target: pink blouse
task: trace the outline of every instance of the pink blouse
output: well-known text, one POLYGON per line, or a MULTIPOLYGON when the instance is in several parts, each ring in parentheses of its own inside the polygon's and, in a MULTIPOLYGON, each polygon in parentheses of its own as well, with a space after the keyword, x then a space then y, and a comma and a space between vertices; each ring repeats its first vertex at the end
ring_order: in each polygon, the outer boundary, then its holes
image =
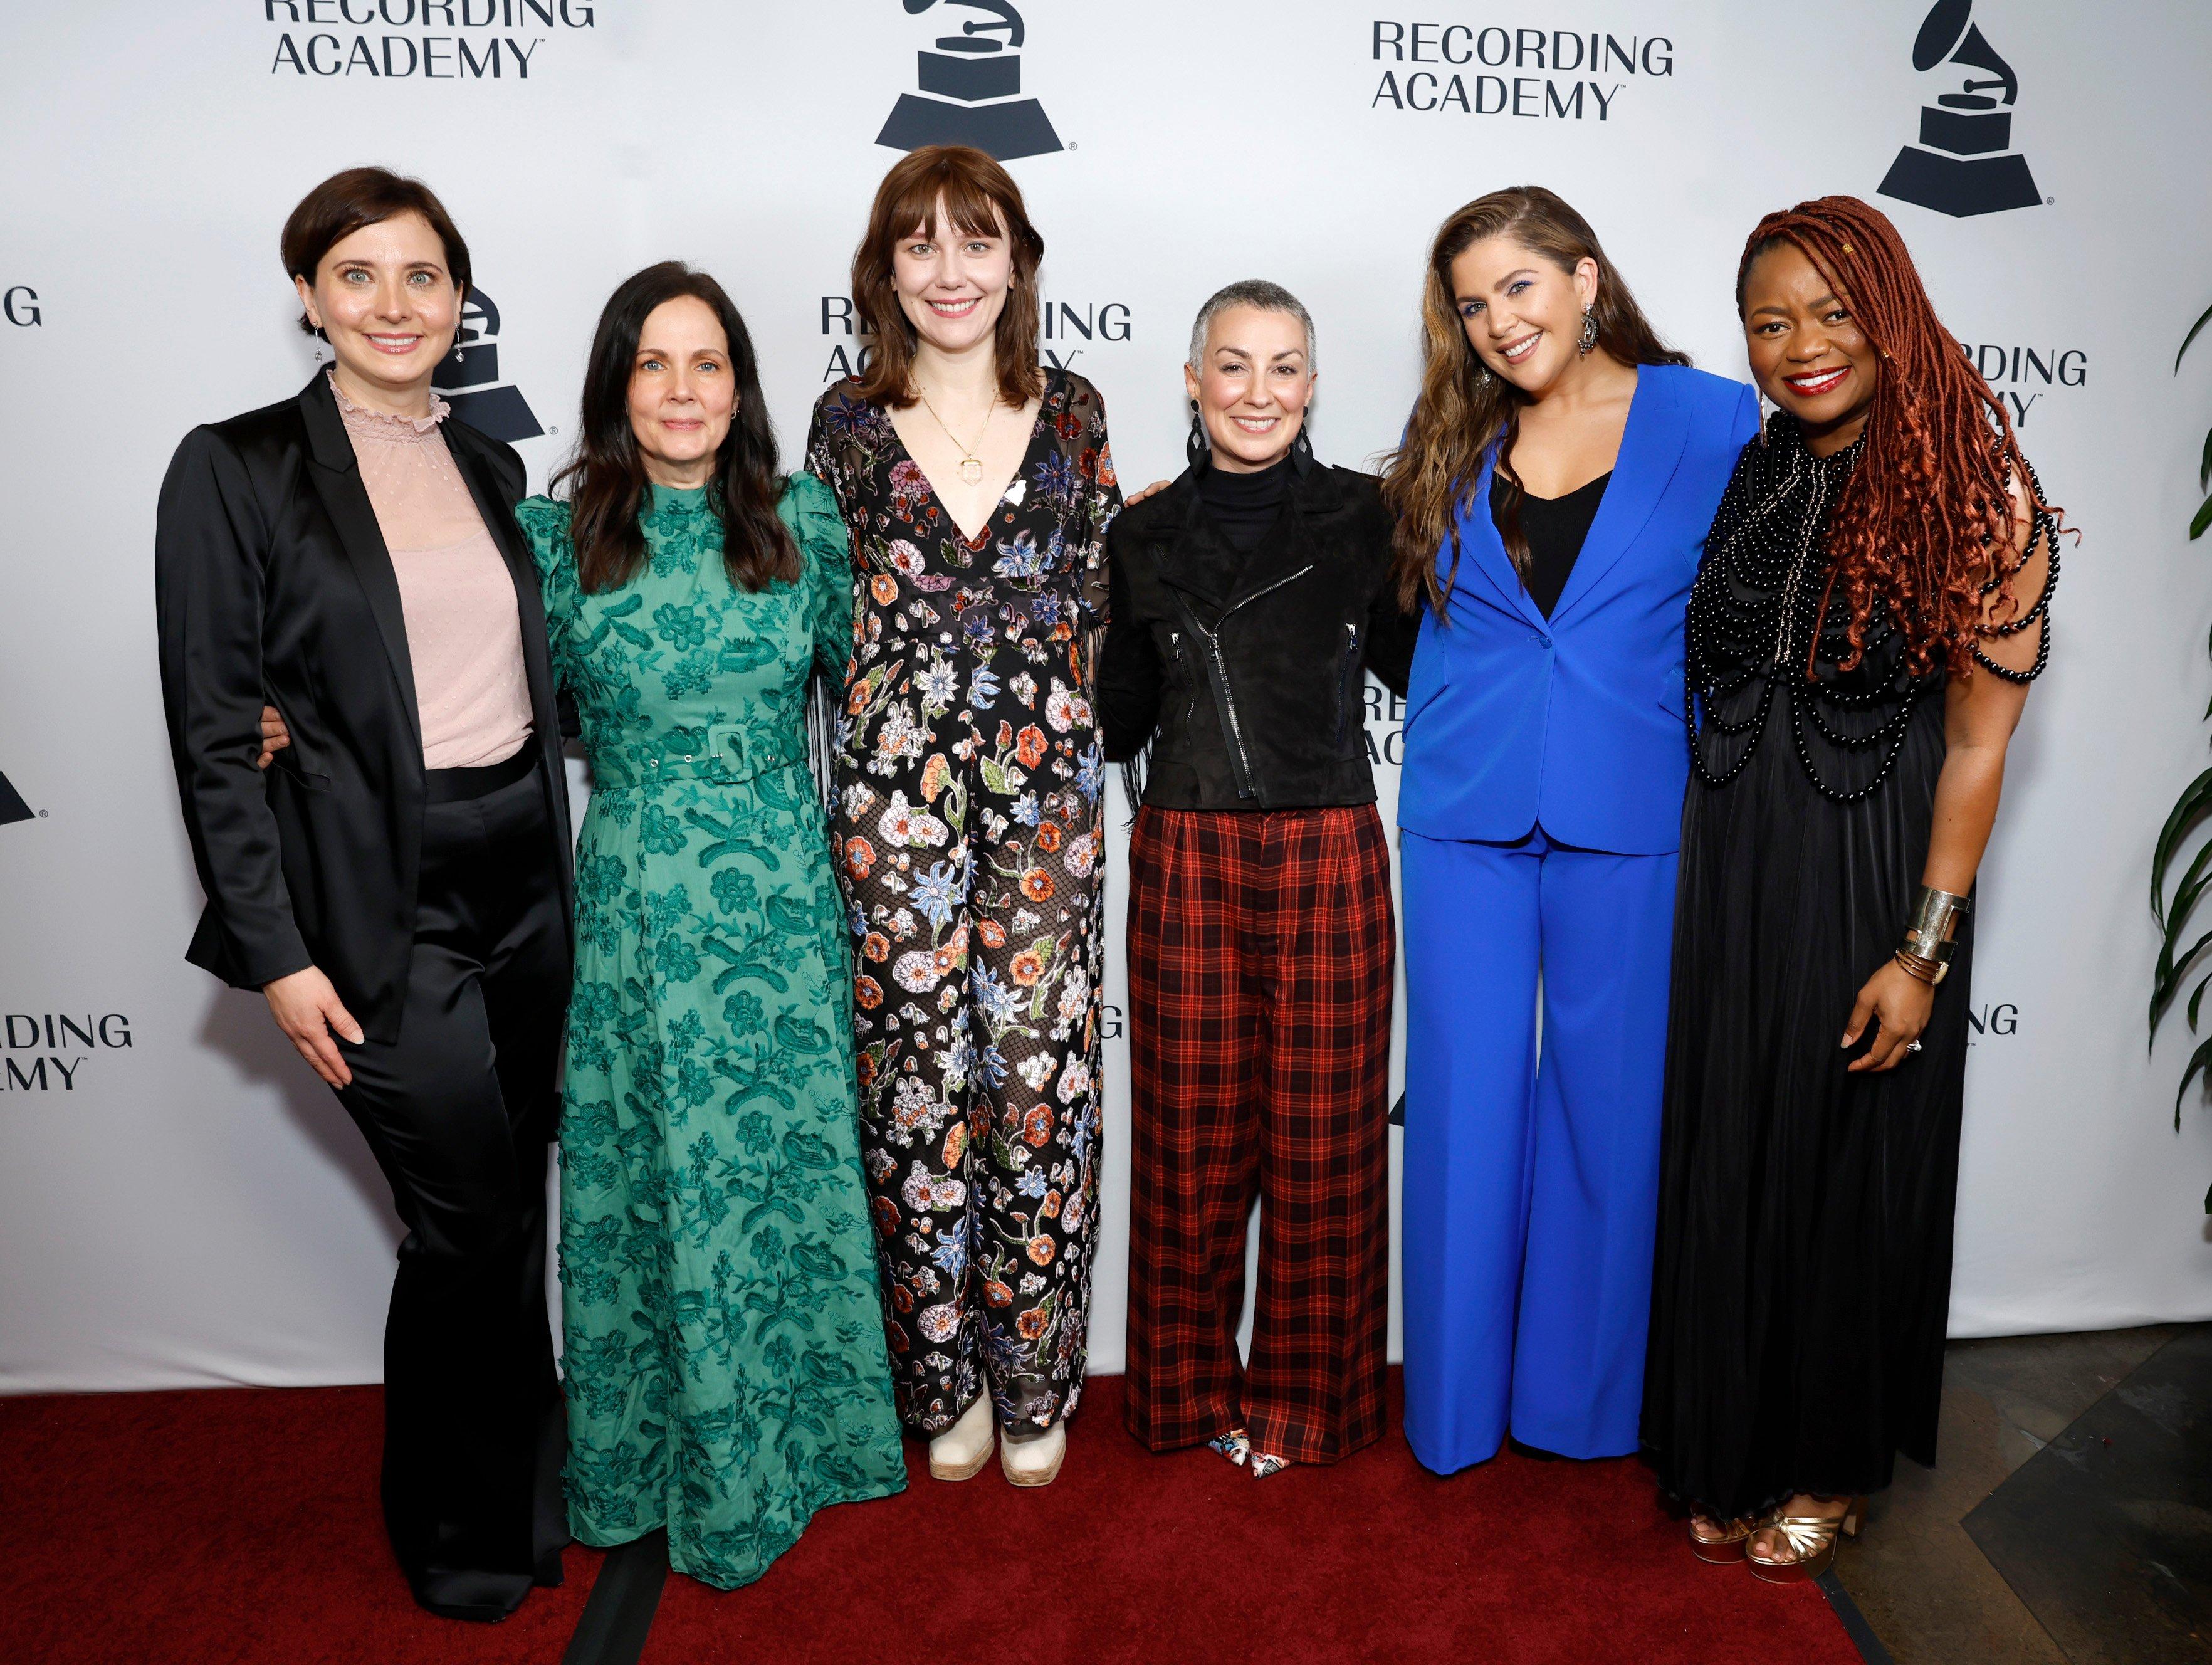
POLYGON ((513 757, 530 738, 532 727, 514 580, 438 428, 451 408, 434 395, 430 416, 412 419, 374 411, 350 401, 331 383, 398 579, 428 769, 477 767, 513 757))

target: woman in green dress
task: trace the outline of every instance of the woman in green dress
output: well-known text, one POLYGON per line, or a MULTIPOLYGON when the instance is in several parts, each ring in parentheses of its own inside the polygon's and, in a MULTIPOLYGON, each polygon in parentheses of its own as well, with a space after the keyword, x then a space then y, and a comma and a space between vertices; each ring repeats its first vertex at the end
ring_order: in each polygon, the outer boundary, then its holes
POLYGON ((757 1579, 824 1504, 896 1493, 905 1483, 859 1153, 846 935, 805 738, 808 677, 817 664, 841 679, 852 647, 853 594, 846 535, 828 489, 805 473, 777 481, 775 448, 743 320, 714 280, 672 261, 634 276, 608 301, 591 349, 578 458, 555 482, 568 495, 527 499, 517 511, 543 575, 555 665, 577 703, 595 785, 577 854, 577 957, 562 1110, 561 1249, 571 1452, 566 1480, 572 1531, 582 1542, 609 1547, 665 1527, 673 1567, 724 1589, 757 1579))

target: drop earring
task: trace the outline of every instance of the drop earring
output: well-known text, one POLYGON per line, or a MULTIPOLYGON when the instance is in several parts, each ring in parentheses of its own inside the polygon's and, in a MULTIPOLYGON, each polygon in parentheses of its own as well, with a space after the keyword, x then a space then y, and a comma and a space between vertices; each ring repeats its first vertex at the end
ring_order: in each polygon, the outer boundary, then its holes
POLYGON ((1186 447, 1187 459, 1194 471, 1203 469, 1209 459, 1210 447, 1204 424, 1199 400, 1194 398, 1190 400, 1191 422, 1186 447))
POLYGON ((1585 357, 1594 349, 1599 340, 1599 328, 1590 307, 1585 305, 1583 315, 1583 321, 1578 344, 1579 355, 1585 357))

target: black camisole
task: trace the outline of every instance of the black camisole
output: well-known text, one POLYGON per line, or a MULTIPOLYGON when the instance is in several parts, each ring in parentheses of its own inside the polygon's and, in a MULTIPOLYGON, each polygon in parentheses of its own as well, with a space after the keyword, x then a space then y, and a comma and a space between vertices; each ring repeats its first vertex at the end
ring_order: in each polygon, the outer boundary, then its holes
MULTIPOLYGON (((1521 527, 1529 550, 1529 567, 1523 578, 1524 586, 1544 616, 1548 619, 1572 571, 1611 477, 1610 471, 1564 496, 1547 500, 1522 491, 1519 506, 1521 527)), ((1489 499, 1494 523, 1500 521, 1508 486, 1502 476, 1493 471, 1489 499)))

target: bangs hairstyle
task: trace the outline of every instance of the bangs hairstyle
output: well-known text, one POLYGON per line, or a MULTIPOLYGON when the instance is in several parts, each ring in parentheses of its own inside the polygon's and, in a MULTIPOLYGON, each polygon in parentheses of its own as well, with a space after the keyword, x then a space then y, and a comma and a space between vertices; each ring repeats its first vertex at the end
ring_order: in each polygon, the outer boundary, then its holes
POLYGON ((1880 368, 1863 433, 1863 451, 1834 507, 1827 533, 1829 570, 1821 616, 1839 595, 1848 610, 1846 670, 1859 664, 1875 601, 1885 602, 1903 632, 1911 668, 1923 673, 1942 662, 1955 675, 1970 672, 1979 641, 2007 631, 1984 623, 1984 610, 2017 629, 2021 617, 2014 580, 2035 553, 2033 538, 2015 552, 2013 493, 2038 523, 2064 532, 2063 510, 2044 499, 2004 405, 1938 317, 1910 254, 1887 216, 1859 198, 1831 195, 1766 216, 1748 237, 1738 269, 1735 301, 1741 316, 1750 271, 1760 256, 1787 242, 1800 249, 1844 304, 1879 357, 1880 368))
MULTIPOLYGON (((423 217, 442 244, 447 271, 458 291, 465 294, 473 281, 470 253, 453 222, 436 195, 424 183, 379 167, 361 167, 335 173, 312 189, 292 210, 281 233, 280 247, 286 273, 313 286, 321 261, 334 245, 363 228, 411 212, 423 217)), ((319 333, 303 311, 298 326, 310 335, 319 333)))
POLYGON ((697 298, 714 312, 726 336, 729 368, 738 402, 707 485, 706 501, 722 524, 725 568, 733 586, 752 592, 801 577, 796 545, 775 512, 780 492, 776 445, 760 387, 756 355, 742 316, 717 281, 675 260, 651 265, 622 283, 606 303, 594 333, 585 376, 577 452, 550 483, 555 495, 567 494, 580 583, 586 593, 618 588, 634 579, 646 556, 640 521, 649 483, 629 413, 629 392, 646 320, 657 307, 676 298, 697 298))
POLYGON ((1557 193, 1535 185, 1496 191, 1462 207, 1443 222, 1432 244, 1423 291, 1424 364, 1420 392, 1401 447, 1389 456, 1383 478, 1384 498, 1397 513, 1393 571, 1401 605, 1409 608, 1423 595, 1441 617, 1461 558, 1456 521, 1468 509, 1485 457, 1495 449, 1495 470, 1505 484, 1497 527, 1510 558, 1525 579, 1531 556, 1520 518, 1524 492, 1510 464, 1525 397, 1504 378, 1486 373, 1457 310, 1452 264, 1476 242, 1503 236, 1568 274, 1586 257, 1599 267, 1599 290, 1590 313, 1597 329, 1596 348, 1627 365, 1688 365, 1690 358, 1661 341, 1585 220, 1557 193), (1441 581, 1435 568, 1448 541, 1451 564, 1441 581))
POLYGON ((979 149, 939 144, 915 150, 891 167, 878 186, 865 234, 853 258, 852 291, 863 327, 875 337, 872 351, 858 379, 860 398, 890 409, 905 410, 918 401, 911 375, 917 335, 900 305, 894 274, 895 249, 918 231, 935 240, 947 228, 939 222, 940 204, 952 229, 963 234, 1006 238, 1012 254, 1012 279, 994 331, 994 359, 1000 399, 1017 410, 1043 394, 1044 377, 1037 360, 1040 319, 1037 274, 1044 252, 1044 242, 1029 221, 1018 186, 998 161, 979 149))

